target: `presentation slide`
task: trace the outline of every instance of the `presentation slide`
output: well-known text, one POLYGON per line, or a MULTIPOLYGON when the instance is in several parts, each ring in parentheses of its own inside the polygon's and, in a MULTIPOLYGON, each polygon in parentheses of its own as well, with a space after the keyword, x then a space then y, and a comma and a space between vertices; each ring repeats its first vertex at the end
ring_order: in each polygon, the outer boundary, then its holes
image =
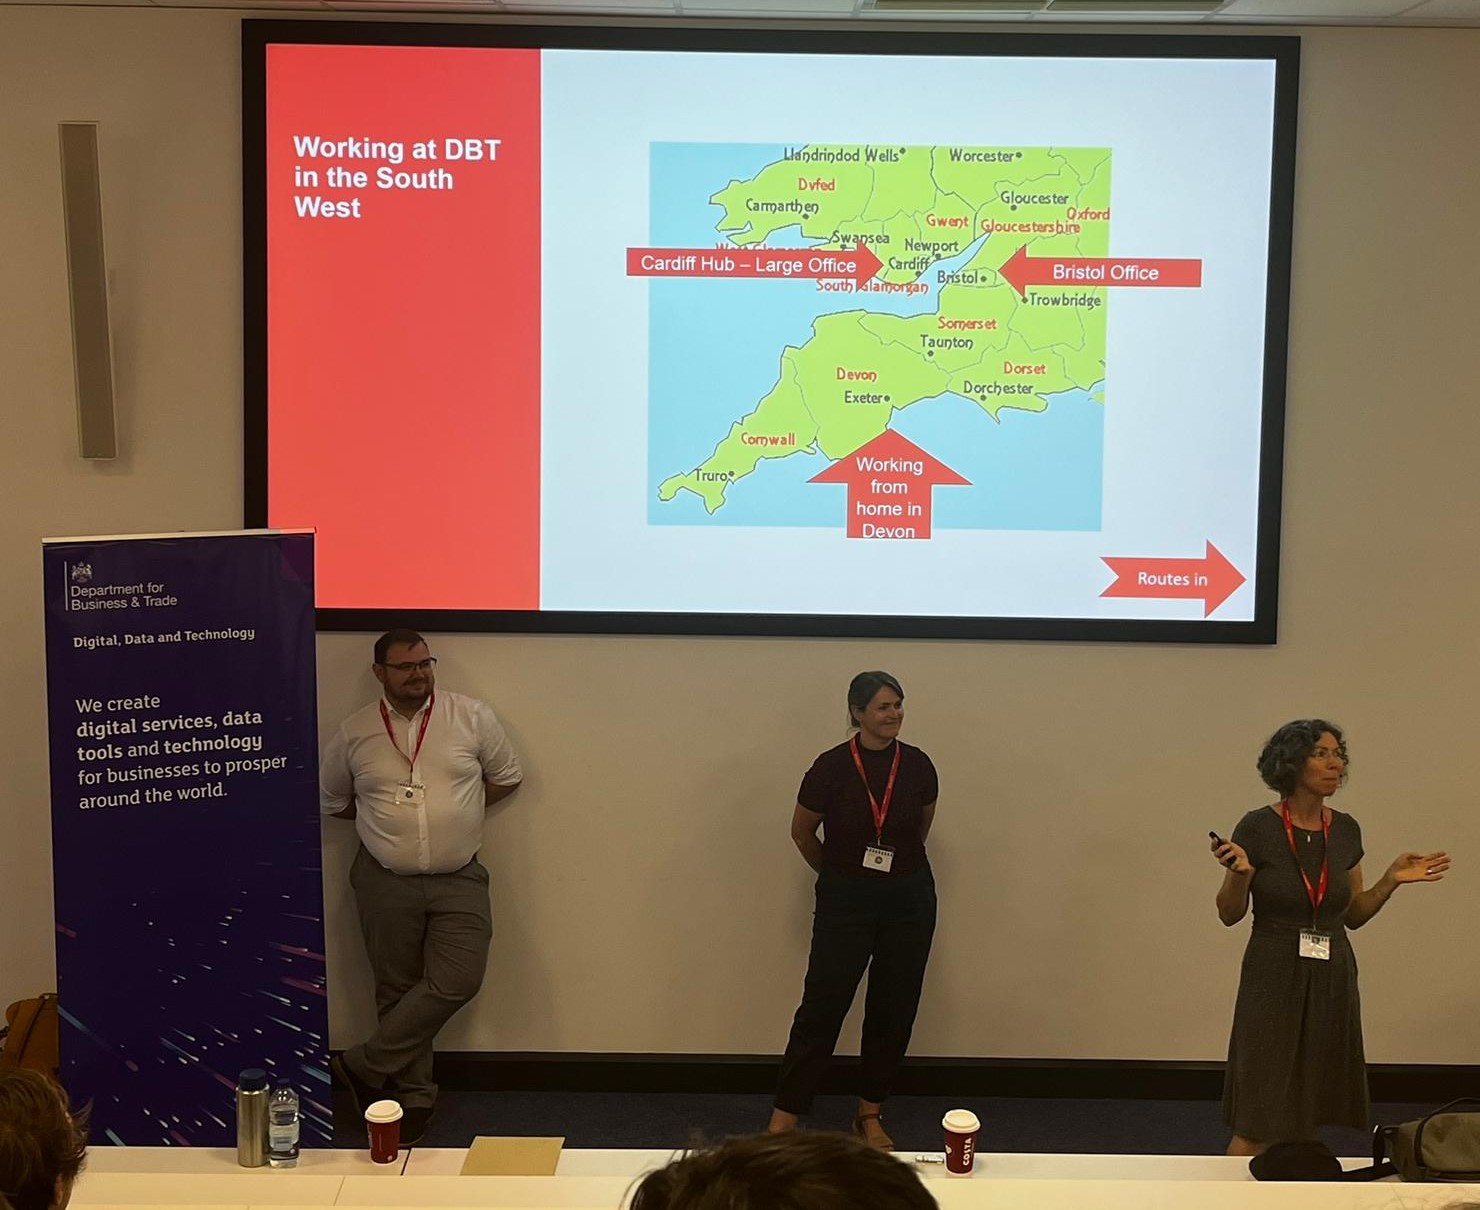
POLYGON ((248 199, 248 521, 318 530, 320 604, 331 614, 446 611, 474 628, 1274 640, 1293 130, 1293 39, 1059 39, 1063 53, 923 53, 941 40, 852 38, 843 50, 773 34, 770 51, 726 48, 722 34, 657 47, 547 45, 574 32, 440 26, 436 37, 536 40, 536 45, 430 45, 428 27, 247 23, 256 28, 260 78, 248 54, 248 199))

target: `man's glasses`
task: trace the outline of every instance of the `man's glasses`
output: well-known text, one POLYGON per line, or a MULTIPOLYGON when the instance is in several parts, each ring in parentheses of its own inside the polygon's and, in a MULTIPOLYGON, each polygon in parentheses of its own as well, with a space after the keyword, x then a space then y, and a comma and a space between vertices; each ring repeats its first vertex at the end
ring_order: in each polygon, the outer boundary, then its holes
POLYGON ((406 661, 395 663, 383 663, 383 667, 402 673, 423 672, 431 671, 437 663, 436 657, 429 657, 419 661, 406 661))

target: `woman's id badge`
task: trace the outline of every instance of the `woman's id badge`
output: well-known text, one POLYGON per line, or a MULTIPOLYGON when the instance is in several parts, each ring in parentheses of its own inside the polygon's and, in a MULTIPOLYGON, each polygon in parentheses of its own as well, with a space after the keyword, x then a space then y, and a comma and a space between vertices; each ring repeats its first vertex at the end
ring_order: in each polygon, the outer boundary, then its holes
POLYGON ((894 849, 880 845, 866 847, 862 864, 867 869, 886 873, 890 871, 894 854, 894 849))
POLYGON ((425 799, 425 785, 416 785, 403 784, 397 787, 397 799, 401 804, 419 806, 424 805, 425 799))
POLYGON ((1331 936, 1311 930, 1303 930, 1300 935, 1299 948, 1299 957, 1320 960, 1330 960, 1330 952, 1331 936))

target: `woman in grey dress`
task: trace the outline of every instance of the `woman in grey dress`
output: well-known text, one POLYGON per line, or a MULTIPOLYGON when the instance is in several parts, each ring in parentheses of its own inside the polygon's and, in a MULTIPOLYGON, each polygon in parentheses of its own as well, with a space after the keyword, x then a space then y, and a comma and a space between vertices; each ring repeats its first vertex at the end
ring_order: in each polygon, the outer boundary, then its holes
POLYGON ((1346 933, 1370 920, 1402 884, 1440 881, 1451 864, 1446 853, 1402 852, 1370 888, 1363 885, 1361 829, 1354 818, 1325 804, 1347 778, 1348 754, 1341 728, 1322 719, 1306 719, 1285 724, 1268 740, 1258 760, 1259 775, 1282 800, 1246 813, 1227 841, 1215 837, 1211 848, 1226 871, 1216 899, 1219 917, 1227 927, 1240 922, 1253 904, 1253 925, 1242 963, 1224 1087, 1224 1119, 1234 1134, 1227 1154, 1253 1156, 1272 1142, 1313 1138, 1320 1124, 1368 1128, 1368 1101, 1356 964, 1346 933))

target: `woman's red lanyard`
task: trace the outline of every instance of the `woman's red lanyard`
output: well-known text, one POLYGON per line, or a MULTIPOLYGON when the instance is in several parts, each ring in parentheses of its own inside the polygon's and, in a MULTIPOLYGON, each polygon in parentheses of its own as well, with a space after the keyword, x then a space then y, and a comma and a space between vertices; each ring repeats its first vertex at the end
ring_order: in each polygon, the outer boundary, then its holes
POLYGON ((866 791, 876 828, 876 844, 882 844, 882 832, 890 807, 897 774, 900 766, 901 750, 896 740, 895 751, 883 798, 882 805, 875 797, 869 785, 860 753, 858 738, 855 733, 850 743, 853 759, 866 791))
POLYGON ((413 752, 409 757, 401 748, 395 737, 384 700, 379 703, 380 714, 388 737, 398 753, 408 760, 408 784, 412 784, 410 780, 414 775, 416 763, 432 713, 435 698, 434 691, 428 698, 413 752))
POLYGON ((1299 859, 1299 853, 1295 842, 1293 822, 1286 799, 1280 802, 1287 839, 1313 909, 1312 922, 1313 927, 1319 908, 1327 893, 1329 881, 1329 840, 1330 824, 1324 809, 1321 816, 1324 841, 1323 848, 1323 858, 1317 888, 1313 886, 1299 859))

